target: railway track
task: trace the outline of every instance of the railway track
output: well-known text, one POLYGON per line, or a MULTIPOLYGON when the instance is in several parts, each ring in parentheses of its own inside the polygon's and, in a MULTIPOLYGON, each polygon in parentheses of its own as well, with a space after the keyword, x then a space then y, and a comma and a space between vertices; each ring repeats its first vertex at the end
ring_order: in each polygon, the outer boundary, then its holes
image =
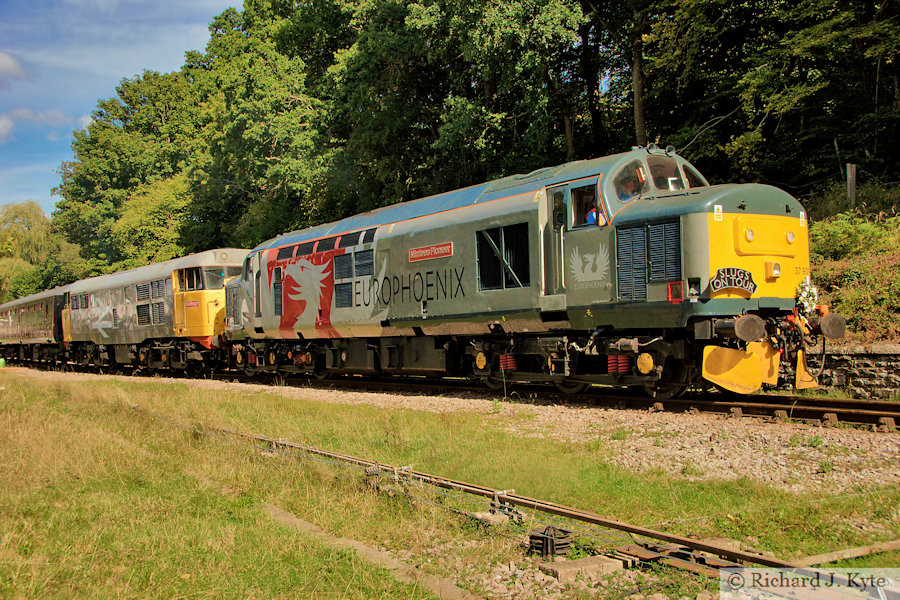
POLYGON ((818 422, 828 426, 837 426, 841 424, 864 425, 872 425, 883 431, 896 431, 896 426, 900 421, 900 403, 886 401, 773 395, 754 395, 745 397, 721 398, 706 396, 668 400, 664 403, 654 403, 654 407, 661 410, 701 410, 707 412, 727 413, 738 417, 743 416, 766 417, 781 421, 793 420, 818 422))
MULTIPOLYGON (((653 564, 661 564, 715 579, 722 575, 722 570, 749 567, 776 569, 793 576, 813 578, 825 575, 814 567, 844 558, 894 550, 900 547, 900 540, 859 548, 852 548, 789 562, 766 553, 745 550, 713 541, 701 540, 622 521, 586 510, 518 494, 513 490, 504 490, 415 470, 412 466, 395 466, 369 459, 225 427, 208 425, 203 427, 182 423, 173 417, 135 405, 127 405, 136 412, 190 430, 192 434, 234 440, 255 445, 261 452, 298 458, 309 458, 352 469, 364 475, 369 487, 382 492, 403 494, 417 500, 416 489, 430 489, 445 493, 438 505, 455 513, 482 520, 479 514, 453 505, 453 498, 467 497, 470 508, 473 501, 501 519, 487 521, 494 525, 504 524, 521 533, 524 523, 554 523, 543 529, 530 531, 530 552, 536 552, 535 537, 554 536, 553 550, 549 554, 554 557, 558 542, 567 550, 574 534, 601 542, 600 556, 620 562, 624 568, 653 564)), ((852 588, 851 582, 841 575, 830 574, 831 582, 852 588)), ((900 595, 892 593, 887 596, 864 593, 863 597, 900 599, 900 595)))
MULTIPOLYGON (((641 392, 623 393, 620 389, 595 386, 583 394, 564 394, 546 386, 534 384, 515 384, 507 389, 505 399, 515 402, 519 399, 550 404, 556 403, 679 412, 727 414, 736 417, 753 417, 781 421, 817 422, 826 426, 853 425, 873 426, 880 431, 894 432, 900 422, 900 402, 772 394, 734 395, 713 391, 699 391, 682 398, 659 401, 644 397, 641 392)), ((449 390, 460 391, 490 399, 496 399, 498 392, 487 390, 478 383, 462 379, 436 380, 421 379, 400 381, 388 379, 350 377, 322 380, 290 378, 283 381, 303 386, 352 390, 438 395, 449 390)), ((266 383, 278 378, 273 376, 235 377, 229 375, 224 378, 248 382, 266 383)))
MULTIPOLYGON (((204 375, 214 379, 266 385, 278 384, 323 389, 337 389, 349 391, 372 391, 405 394, 441 395, 452 391, 493 400, 501 393, 507 402, 525 401, 529 403, 601 406, 629 409, 677 412, 726 414, 736 418, 751 417, 783 422, 800 421, 833 426, 850 425, 871 427, 878 431, 895 432, 900 421, 900 402, 773 394, 734 395, 717 391, 693 391, 683 397, 660 401, 649 398, 639 391, 623 393, 621 388, 594 386, 585 393, 566 395, 547 385, 517 383, 508 385, 505 390, 489 390, 476 381, 466 379, 386 378, 349 376, 329 379, 319 379, 288 375, 260 373, 251 376, 233 371, 221 371, 204 375)), ((157 371, 168 376, 185 377, 184 373, 157 371)), ((140 375, 142 371, 122 371, 140 375)), ((80 372, 91 368, 76 367, 80 372)))

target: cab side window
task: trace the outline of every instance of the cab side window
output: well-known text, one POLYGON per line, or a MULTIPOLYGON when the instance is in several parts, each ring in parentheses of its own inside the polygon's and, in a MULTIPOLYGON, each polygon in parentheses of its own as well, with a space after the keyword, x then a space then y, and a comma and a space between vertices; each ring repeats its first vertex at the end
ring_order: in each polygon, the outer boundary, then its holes
POLYGON ((706 187, 706 184, 700 174, 688 165, 683 165, 684 174, 687 181, 689 187, 692 188, 706 187))
POLYGON ((192 267, 181 270, 179 274, 179 279, 180 289, 182 292, 186 291, 203 290, 203 280, 200 267, 192 267))
POLYGON ((602 211, 598 205, 596 184, 571 189, 571 195, 574 213, 573 225, 576 227, 590 225, 605 225, 605 219, 602 211))

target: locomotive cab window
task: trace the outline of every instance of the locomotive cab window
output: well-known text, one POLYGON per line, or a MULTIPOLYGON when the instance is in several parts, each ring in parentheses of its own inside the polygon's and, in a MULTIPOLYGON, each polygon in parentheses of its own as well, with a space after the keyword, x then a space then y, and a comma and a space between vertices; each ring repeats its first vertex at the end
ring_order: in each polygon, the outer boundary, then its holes
POLYGON ((231 277, 240 274, 240 268, 228 266, 228 267, 217 266, 215 267, 204 267, 203 270, 205 289, 215 290, 224 288, 225 281, 231 277))
POLYGON ((598 205, 596 184, 571 189, 571 195, 574 213, 573 224, 576 227, 594 225, 592 226, 605 225, 605 220, 602 210, 598 205))
POLYGON ((686 163, 683 167, 684 175, 689 187, 694 188, 706 187, 708 185, 702 176, 694 169, 686 163))
POLYGON ((527 222, 478 231, 476 237, 479 290, 494 290, 526 287, 530 285, 529 245, 528 226, 527 222))
POLYGON ((654 186, 659 190, 664 191, 672 191, 683 190, 686 186, 676 162, 672 157, 666 156, 650 155, 647 160, 654 186))
POLYGON ((181 292, 200 290, 204 289, 201 267, 190 267, 179 272, 179 287, 181 292))
POLYGON ((614 179, 614 188, 616 195, 620 202, 627 202, 648 192, 649 190, 649 181, 643 163, 639 161, 632 161, 617 173, 614 179))

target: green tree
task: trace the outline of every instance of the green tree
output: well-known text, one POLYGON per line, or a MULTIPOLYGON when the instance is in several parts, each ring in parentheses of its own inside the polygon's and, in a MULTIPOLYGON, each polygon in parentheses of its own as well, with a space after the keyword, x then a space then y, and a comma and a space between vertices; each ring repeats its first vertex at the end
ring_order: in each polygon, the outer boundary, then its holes
POLYGON ((33 265, 45 260, 48 248, 50 226, 50 222, 38 203, 33 201, 27 201, 20 203, 0 206, 0 256, 19 259, 33 265))
POLYGON ((321 103, 307 94, 305 88, 305 65, 302 60, 278 52, 275 35, 284 21, 260 3, 249 5, 242 14, 232 8, 217 16, 211 27, 212 37, 205 55, 194 55, 186 69, 199 91, 202 106, 211 107, 202 129, 203 151, 197 154, 189 170, 195 199, 188 209, 193 218, 185 229, 184 245, 192 251, 217 244, 251 245, 291 228, 314 223, 321 219, 322 173, 329 160, 328 149, 321 143, 317 124, 321 118, 321 103))
POLYGON ((0 302, 69 283, 83 276, 87 271, 87 267, 79 257, 77 246, 69 243, 55 230, 50 220, 36 202, 29 201, 0 207, 0 302))
POLYGON ((649 103, 651 129, 658 137, 688 150, 703 170, 717 179, 758 180, 774 183, 800 195, 823 181, 840 179, 843 162, 859 162, 862 175, 896 178, 897 145, 883 143, 896 132, 898 120, 897 49, 900 32, 897 4, 886 0, 879 5, 860 1, 810 0, 794 2, 759 0, 744 2, 686 0, 659 5, 650 44, 649 103))
POLYGON ((120 216, 111 227, 111 245, 122 259, 117 266, 123 268, 133 268, 182 256, 187 253, 181 243, 181 228, 186 219, 186 209, 190 202, 190 193, 187 178, 182 172, 169 178, 138 186, 123 203, 120 216))
POLYGON ((56 192, 61 198, 52 217, 71 242, 81 245, 85 258, 97 259, 111 266, 122 259, 113 243, 112 229, 115 222, 121 215, 123 203, 138 186, 171 177, 182 171, 188 158, 196 149, 198 135, 197 108, 190 83, 182 73, 162 74, 145 70, 142 76, 124 80, 117 88, 117 97, 99 102, 88 128, 74 132, 73 150, 76 159, 60 167, 61 183, 56 192))

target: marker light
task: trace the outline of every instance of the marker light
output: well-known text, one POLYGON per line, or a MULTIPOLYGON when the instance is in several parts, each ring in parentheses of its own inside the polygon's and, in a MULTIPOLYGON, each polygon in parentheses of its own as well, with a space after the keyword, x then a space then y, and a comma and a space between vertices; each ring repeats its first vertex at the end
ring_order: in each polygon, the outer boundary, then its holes
POLYGON ((684 299, 684 293, 683 282, 679 281, 674 282, 668 282, 668 301, 672 303, 681 303, 684 299))
POLYGON ((788 231, 786 235, 787 242, 792 244, 795 240, 795 236, 793 232, 792 231, 788 231))
POLYGON ((745 236, 748 242, 753 240, 755 236, 754 231, 751 229, 747 229, 745 232, 745 236))

